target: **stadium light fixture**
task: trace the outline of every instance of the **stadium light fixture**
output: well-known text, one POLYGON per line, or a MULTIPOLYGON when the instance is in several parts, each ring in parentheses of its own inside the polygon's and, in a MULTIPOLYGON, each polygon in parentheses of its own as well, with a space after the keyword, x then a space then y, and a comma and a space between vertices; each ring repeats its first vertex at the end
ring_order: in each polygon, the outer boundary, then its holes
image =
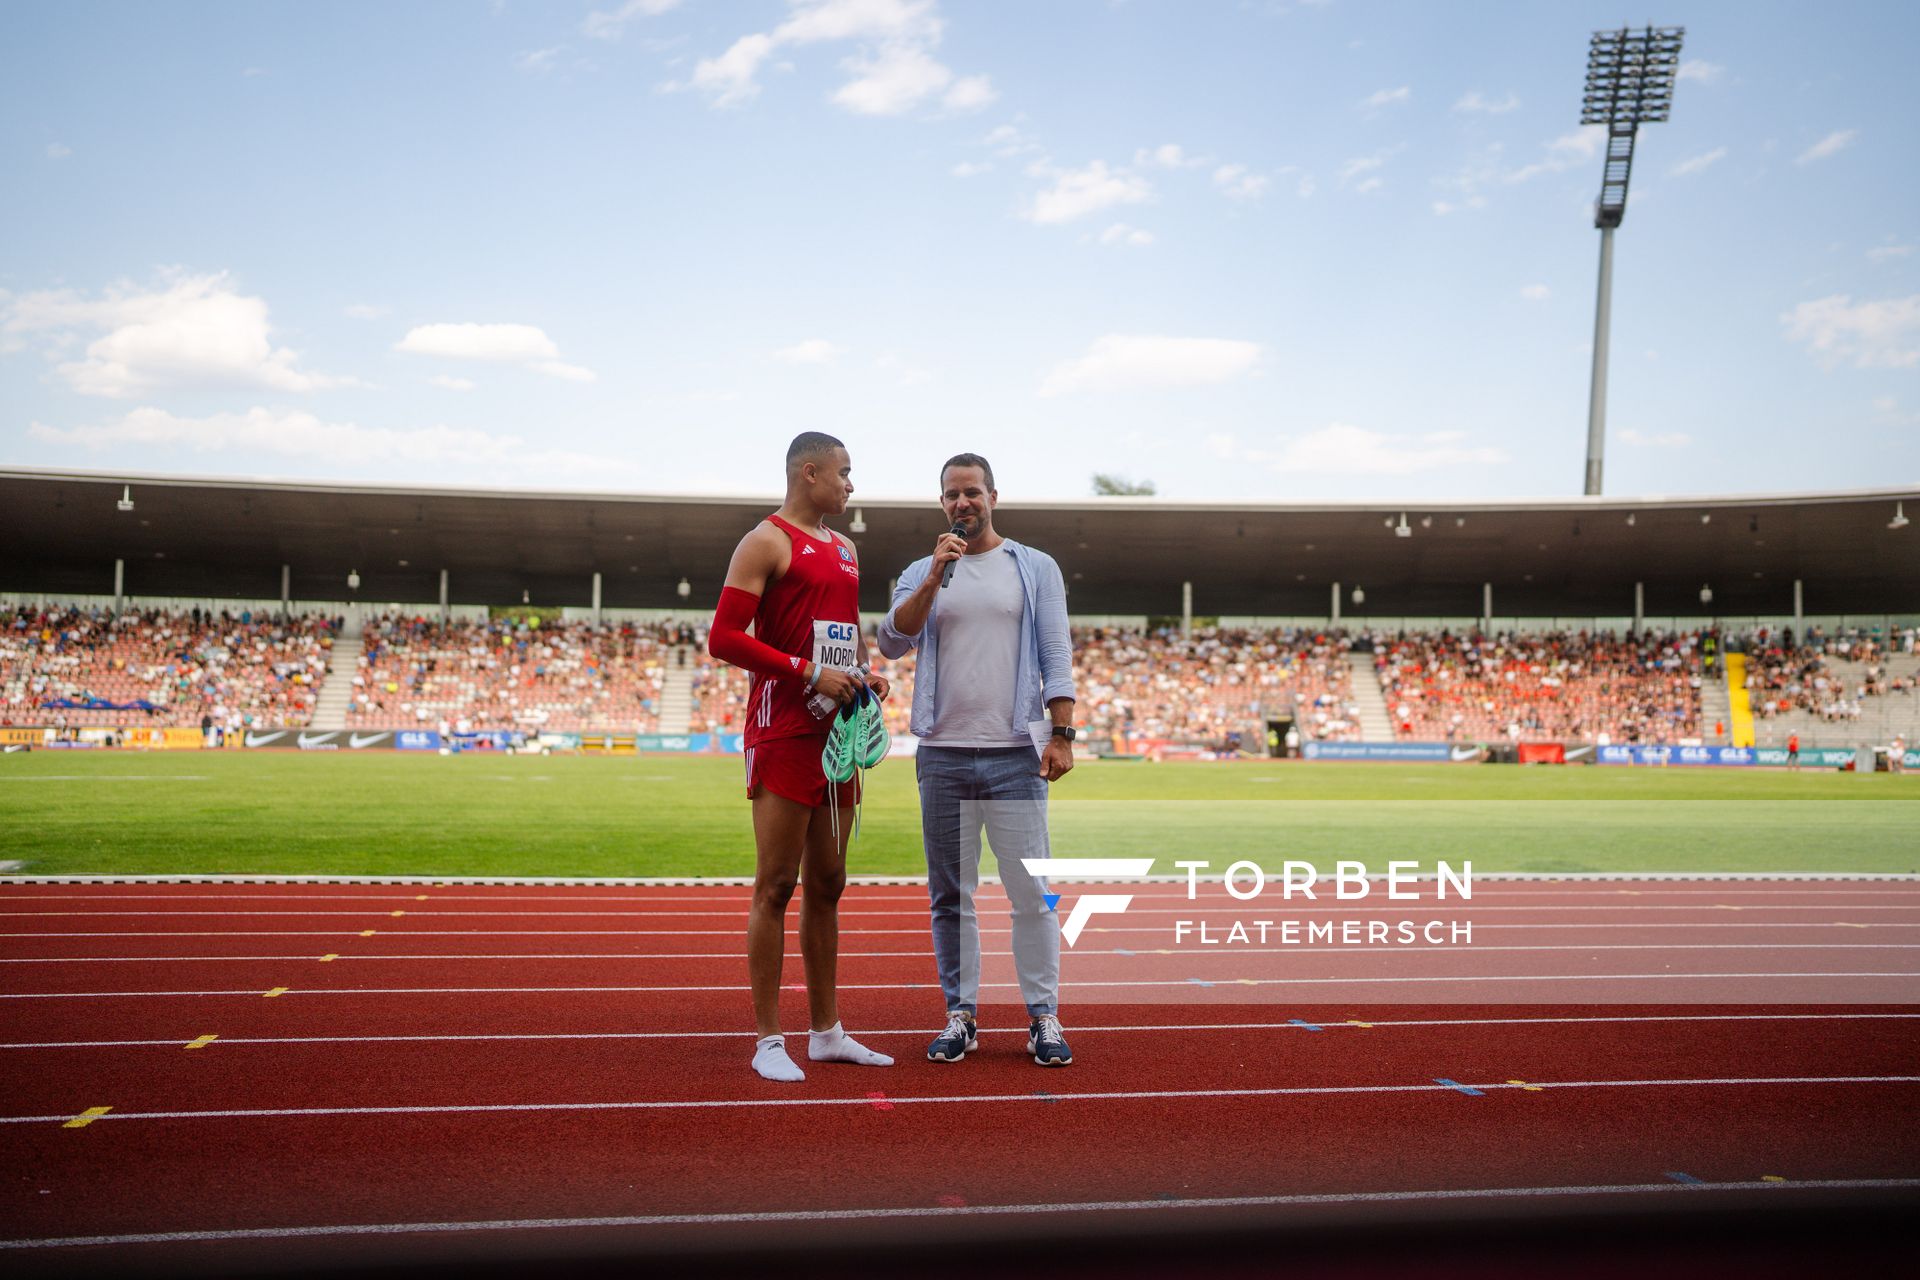
POLYGON ((124 513, 134 511, 135 504, 131 497, 130 485, 124 485, 123 490, 123 496, 116 503, 117 510, 124 513))
POLYGON ((522 602, 524 606, 530 604, 530 590, 523 588, 522 597, 522 602))
POLYGON ((1903 529, 1911 523, 1908 517, 1904 516, 1904 504, 1901 500, 1896 502, 1896 512, 1894 516, 1889 522, 1887 528, 1894 530, 1903 529))
POLYGON ((1397 524, 1393 527, 1393 531, 1396 537, 1407 538, 1412 536, 1412 529, 1408 522, 1406 515, 1402 513, 1397 524))
POLYGON ((1713 602, 1714 594, 1710 585, 1703 585, 1699 594, 1700 601, 1702 605, 1709 605, 1713 602))
POLYGON ((1684 27, 1648 27, 1595 32, 1591 35, 1581 125, 1607 127, 1607 139, 1601 191, 1595 207, 1595 225, 1601 232, 1601 239, 1584 493, 1600 495, 1602 484, 1613 235, 1624 219, 1637 129, 1642 124, 1668 120, 1684 35, 1684 27))
POLYGON ((357 570, 350 570, 346 580, 348 586, 351 591, 357 591, 362 582, 357 570))
POLYGON ((1360 606, 1364 604, 1366 597, 1363 587, 1356 586, 1352 589, 1351 596, 1351 603, 1356 606, 1360 606))
POLYGON ((682 600, 690 599, 691 591, 691 586, 689 580, 683 576, 679 581, 675 589, 676 595, 682 600))
POLYGON ((849 531, 856 535, 864 534, 868 529, 861 508, 855 508, 852 519, 849 524, 849 531))

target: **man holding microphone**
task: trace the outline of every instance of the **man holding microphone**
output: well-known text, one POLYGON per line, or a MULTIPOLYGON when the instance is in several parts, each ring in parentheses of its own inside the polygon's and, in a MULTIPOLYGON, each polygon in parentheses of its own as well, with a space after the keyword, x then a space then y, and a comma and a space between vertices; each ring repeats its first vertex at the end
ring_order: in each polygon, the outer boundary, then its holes
POLYGON ((1061 570, 1050 556, 996 533, 991 519, 997 500, 991 465, 977 454, 961 453, 942 466, 940 502, 953 531, 940 536, 932 555, 909 565, 897 582, 889 613, 878 629, 878 648, 891 659, 919 649, 910 729, 920 741, 916 755, 936 962, 946 1002, 948 1025, 927 1049, 930 1061, 957 1062, 977 1047, 975 1022, 980 976, 979 930, 973 900, 978 881, 981 828, 985 828, 1012 906, 1012 947, 1021 993, 1030 1017, 1028 1051, 1041 1066, 1065 1066, 1073 1061, 1058 1018, 1060 928, 1046 901, 1047 883, 1025 871, 1021 859, 1049 857, 1046 805, 1048 785, 1071 770, 1074 703, 1071 639, 1061 570))

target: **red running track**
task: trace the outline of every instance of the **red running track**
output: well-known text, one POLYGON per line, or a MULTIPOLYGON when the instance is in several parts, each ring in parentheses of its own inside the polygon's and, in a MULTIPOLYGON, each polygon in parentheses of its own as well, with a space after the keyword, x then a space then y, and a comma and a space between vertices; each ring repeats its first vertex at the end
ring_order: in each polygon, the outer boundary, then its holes
MULTIPOLYGON (((890 1070, 814 1065, 804 1085, 774 1086, 752 1075, 740 937, 746 892, 740 888, 576 889, 211 885, 9 885, 0 891, 0 1143, 8 1170, 0 1244, 46 1268, 135 1260, 230 1266, 286 1253, 337 1260, 487 1256, 574 1240, 685 1245, 765 1234, 862 1232, 933 1218, 1005 1219, 1052 1208, 1081 1225, 1163 1215, 1392 1215, 1473 1205, 1765 1196, 1778 1188, 1842 1197, 1920 1187, 1920 892, 1903 883, 1502 885, 1475 893, 1476 948, 1381 951, 1300 948, 1199 956, 1168 945, 1185 890, 1148 885, 1111 932, 1085 935, 1063 964, 1074 1067, 1044 1072, 1024 1057, 1023 1013, 1004 1002, 983 1010, 983 1052, 958 1066, 925 1063, 923 1045, 941 1019, 921 895, 909 887, 854 887, 843 904, 843 1009, 851 1030, 900 1059, 890 1070), (1581 968, 1640 977, 1634 1004, 1580 1003, 1581 968), (1788 1003, 1795 985, 1818 984, 1821 1003, 1788 1003), (1455 987, 1406 981, 1437 974, 1481 979, 1455 987)), ((1358 918, 1450 915, 1456 904, 1373 902, 1358 918)), ((1007 946, 985 901, 988 951, 1007 946)), ((793 991, 786 1021, 802 1032, 805 1006, 793 991)))

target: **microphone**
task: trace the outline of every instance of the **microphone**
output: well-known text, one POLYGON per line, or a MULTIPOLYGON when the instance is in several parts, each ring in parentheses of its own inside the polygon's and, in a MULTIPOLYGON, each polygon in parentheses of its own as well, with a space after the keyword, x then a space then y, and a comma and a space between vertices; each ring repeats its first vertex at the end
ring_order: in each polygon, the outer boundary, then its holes
MULTIPOLYGON (((947 561, 942 570, 941 588, 944 589, 950 586, 958 560, 947 561)), ((964 522, 956 521, 950 529, 951 534, 965 538, 967 531, 964 522)))

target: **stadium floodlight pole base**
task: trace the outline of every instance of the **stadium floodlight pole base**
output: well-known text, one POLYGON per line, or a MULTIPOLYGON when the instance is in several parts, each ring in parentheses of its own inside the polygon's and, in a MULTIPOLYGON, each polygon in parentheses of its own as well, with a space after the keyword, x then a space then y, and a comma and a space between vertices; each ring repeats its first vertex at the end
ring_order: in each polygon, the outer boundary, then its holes
POLYGON ((1614 226, 1601 226, 1601 234, 1588 432, 1584 493, 1589 496, 1601 495, 1604 452, 1609 332, 1614 226))

